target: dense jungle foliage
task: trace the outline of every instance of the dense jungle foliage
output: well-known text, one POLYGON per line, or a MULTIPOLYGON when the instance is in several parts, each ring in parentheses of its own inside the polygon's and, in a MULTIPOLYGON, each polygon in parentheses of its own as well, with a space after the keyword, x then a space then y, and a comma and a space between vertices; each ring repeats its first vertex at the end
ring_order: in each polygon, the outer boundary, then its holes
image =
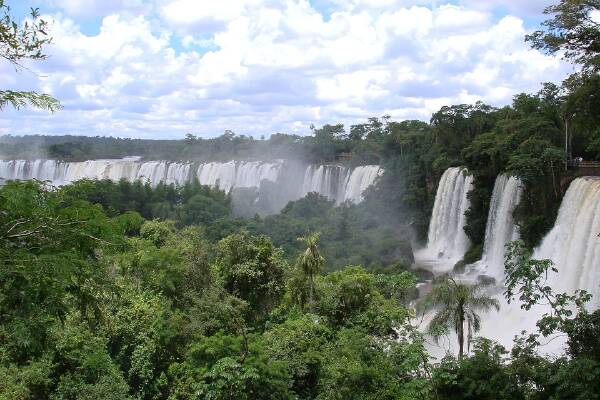
MULTIPOLYGON (((380 163, 386 171, 360 204, 336 205, 315 193, 286 205, 278 215, 236 218, 231 194, 193 182, 185 186, 85 180, 56 189, 41 182, 4 182, 0 189, 0 399, 215 399, 307 399, 330 400, 353 399, 507 399, 600 399, 600 311, 587 311, 588 293, 554 293, 544 280, 554 266, 549 260, 531 260, 530 251, 552 224, 566 185, 578 171, 564 166, 568 157, 600 160, 599 29, 590 12, 600 10, 598 1, 564 0, 546 11, 555 17, 544 23, 544 29, 527 37, 534 47, 576 61, 583 69, 559 86, 545 83, 539 93, 515 95, 512 105, 498 109, 481 103, 443 107, 427 122, 374 118, 345 130, 342 125, 325 125, 306 137, 278 134, 262 141, 228 132, 214 140, 189 136, 181 141, 36 136, 0 138, 2 158, 47 157, 71 160, 139 155, 148 159, 177 159, 292 158, 314 163, 335 162, 351 154, 350 164, 380 163), (448 166, 466 166, 475 178, 466 230, 473 244, 464 261, 476 261, 481 251, 490 196, 496 175, 505 172, 518 176, 525 185, 525 195, 515 215, 523 241, 510 243, 506 265, 506 296, 527 310, 545 300, 552 310, 538 321, 537 331, 516 336, 511 352, 486 338, 476 337, 479 311, 493 311, 499 304, 483 291, 491 282, 483 280, 472 286, 439 276, 419 307, 435 307, 430 332, 435 337, 454 331, 467 342, 466 350, 437 360, 429 355, 413 301, 426 273, 412 270, 411 234, 424 238, 439 176, 448 166), (566 338, 565 353, 551 358, 540 354, 540 345, 555 333, 566 338)), ((11 63, 24 58, 43 59, 36 33, 45 26, 34 9, 31 32, 12 25, 5 3, 1 0, 0 38, 11 63)), ((60 104, 45 93, 0 91, 0 107, 30 105, 53 110, 60 104)))
MULTIPOLYGON (((229 207, 227 195, 206 187, 146 189, 150 198, 161 204, 167 192, 179 201, 171 210, 174 220, 146 219, 139 212, 120 209, 121 202, 152 217, 151 207, 114 195, 120 191, 112 189, 105 198, 96 197, 95 189, 108 182, 81 182, 52 191, 37 182, 11 182, 0 188, 0 399, 490 399, 599 398, 600 345, 596 333, 600 326, 600 312, 589 314, 583 309, 573 316, 564 313, 551 327, 568 336, 568 354, 553 360, 542 357, 536 351, 538 336, 522 337, 509 354, 503 347, 484 339, 473 340, 472 351, 460 359, 450 356, 436 362, 428 355, 414 319, 415 275, 399 267, 378 271, 352 265, 352 243, 337 243, 336 232, 325 229, 321 240, 282 244, 299 256, 295 257, 274 244, 278 230, 264 220, 228 222, 239 227, 223 228, 222 210, 229 207), (328 274, 319 273, 321 261, 324 254, 336 260, 335 245, 345 246, 344 267, 328 274), (308 243, 314 243, 317 259, 310 276, 300 254, 308 243), (203 213, 188 213, 190 199, 205 204, 203 213)), ((334 218, 336 209, 324 198, 311 196, 290 204, 278 218, 295 218, 310 209, 325 218, 334 218)), ((522 281, 533 274, 515 274, 515 281, 531 289, 537 286, 522 281)), ((355 257, 369 253, 361 246, 355 257)))

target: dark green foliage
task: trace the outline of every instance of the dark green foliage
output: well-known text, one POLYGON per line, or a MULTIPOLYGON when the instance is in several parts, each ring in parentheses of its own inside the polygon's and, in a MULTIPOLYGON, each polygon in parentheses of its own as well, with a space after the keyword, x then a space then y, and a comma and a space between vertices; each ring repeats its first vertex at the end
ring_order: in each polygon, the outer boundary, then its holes
POLYGON ((569 354, 575 358, 588 358, 600 363, 600 340, 598 340, 598 332, 600 328, 600 311, 597 310, 589 314, 587 311, 581 312, 574 319, 566 321, 564 329, 568 336, 569 354))
POLYGON ((290 203, 279 214, 249 221, 248 228, 252 232, 269 235, 277 246, 281 246, 289 258, 290 262, 295 262, 298 256, 306 247, 296 239, 310 232, 321 231, 320 250, 325 258, 325 270, 336 270, 348 265, 362 265, 371 270, 386 268, 392 269, 398 263, 408 267, 413 261, 412 249, 408 240, 408 233, 402 225, 394 226, 393 221, 380 222, 377 210, 373 210, 368 204, 353 205, 347 204, 337 207, 324 197, 310 192, 306 197, 290 203))
POLYGON ((477 339, 474 344, 473 355, 462 360, 457 360, 452 357, 444 358, 438 368, 436 368, 432 377, 436 398, 442 400, 457 400, 461 399, 478 400, 513 400, 526 399, 524 388, 520 384, 518 376, 511 369, 508 363, 507 352, 503 347, 485 339, 477 339))
POLYGON ((562 52, 564 58, 574 63, 583 65, 585 71, 591 73, 597 72, 600 68, 600 32, 599 25, 592 14, 600 10, 600 3, 596 0, 562 0, 557 4, 549 6, 544 10, 544 14, 553 16, 542 23, 543 29, 526 36, 526 40, 530 42, 533 48, 544 50, 552 54, 562 52))
MULTIPOLYGON (((157 187, 153 187, 148 183, 137 181, 132 183, 123 179, 116 183, 109 180, 95 180, 83 179, 60 189, 65 195, 99 204, 106 210, 109 215, 119 215, 131 210, 136 212, 146 219, 167 219, 175 221, 178 226, 197 225, 209 225, 216 220, 230 216, 231 211, 231 197, 217 189, 201 185, 196 181, 180 187, 159 183, 157 187)), ((128 229, 136 228, 135 223, 131 220, 134 225, 128 229)))
POLYGON ((264 236, 253 237, 244 232, 238 234, 234 234, 223 239, 217 244, 217 255, 215 265, 216 273, 222 281, 225 289, 234 296, 248 302, 250 309, 254 311, 257 317, 262 317, 272 309, 279 301, 284 291, 284 278, 289 267, 282 257, 282 251, 274 246, 268 237, 264 236))

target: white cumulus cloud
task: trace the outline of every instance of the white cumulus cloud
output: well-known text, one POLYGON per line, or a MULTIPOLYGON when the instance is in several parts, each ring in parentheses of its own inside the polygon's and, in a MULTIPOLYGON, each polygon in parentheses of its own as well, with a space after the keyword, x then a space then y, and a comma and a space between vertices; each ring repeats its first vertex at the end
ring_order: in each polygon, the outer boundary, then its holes
POLYGON ((66 108, 54 115, 32 110, 18 111, 4 110, 0 115, 0 134, 50 133, 150 137, 182 137, 188 132, 209 136, 219 135, 226 129, 258 136, 280 132, 307 133, 310 124, 363 122, 367 117, 388 114, 397 119, 427 119, 443 105, 481 100, 496 105, 507 104, 517 92, 538 90, 542 81, 561 81, 571 69, 564 62, 530 49, 522 39, 529 29, 524 22, 530 10, 516 2, 506 2, 507 14, 497 15, 496 3, 484 7, 468 0, 452 2, 380 0, 325 1, 291 0, 241 0, 219 1, 165 0, 131 1, 53 0, 51 14, 54 43, 47 50, 50 59, 29 65, 37 74, 24 71, 16 73, 11 66, 0 62, 0 88, 47 91, 61 100, 66 108), (91 11, 102 17, 91 34, 86 19, 91 11))

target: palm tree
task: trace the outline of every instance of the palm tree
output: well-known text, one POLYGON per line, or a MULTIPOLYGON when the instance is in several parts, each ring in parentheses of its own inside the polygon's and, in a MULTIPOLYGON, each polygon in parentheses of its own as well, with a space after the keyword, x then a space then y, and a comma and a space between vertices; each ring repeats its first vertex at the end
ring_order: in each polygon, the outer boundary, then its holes
POLYGON ((459 352, 459 359, 462 359, 465 337, 465 321, 467 326, 469 344, 474 332, 478 332, 481 327, 481 319, 477 312, 486 312, 494 308, 497 312, 500 308, 499 301, 486 295, 484 292, 486 288, 492 285, 493 281, 488 279, 482 280, 473 285, 457 283, 454 279, 448 276, 444 276, 434 280, 434 286, 430 292, 424 296, 419 305, 422 310, 435 310, 435 314, 428 326, 428 332, 436 341, 450 329, 454 330, 458 336, 459 352))
POLYGON ((297 264, 300 269, 309 282, 309 302, 312 306, 313 301, 314 285, 314 279, 320 272, 324 263, 324 257, 319 252, 318 246, 320 237, 319 231, 299 238, 298 240, 306 244, 306 249, 299 255, 297 264))

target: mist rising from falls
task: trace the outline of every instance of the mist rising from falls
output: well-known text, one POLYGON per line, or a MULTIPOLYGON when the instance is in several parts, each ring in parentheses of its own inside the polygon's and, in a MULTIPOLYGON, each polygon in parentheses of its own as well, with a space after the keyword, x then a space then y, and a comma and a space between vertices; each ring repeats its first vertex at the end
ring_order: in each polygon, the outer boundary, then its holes
POLYGON ((155 186, 162 182, 170 184, 182 185, 196 178, 201 184, 216 187, 228 192, 235 189, 255 188, 259 193, 263 182, 267 181, 276 185, 283 203, 300 198, 310 192, 316 192, 329 198, 339 204, 344 201, 360 202, 365 189, 373 184, 382 171, 377 165, 362 166, 352 169, 339 165, 303 165, 299 166, 300 174, 293 172, 298 168, 285 161, 281 160, 271 162, 257 161, 239 161, 199 163, 156 161, 140 161, 135 157, 115 160, 92 160, 80 162, 64 162, 53 160, 22 160, 0 161, 0 180, 21 180, 36 179, 50 182, 54 185, 64 185, 83 178, 94 179, 109 179, 115 181, 122 179, 130 181, 141 180, 155 186))
POLYGON ((550 276, 549 283, 554 290, 571 293, 579 289, 585 290, 593 295, 592 304, 596 307, 600 307, 600 178, 594 177, 576 178, 570 185, 562 201, 554 227, 544 239, 541 244, 534 252, 534 259, 552 259, 559 272, 550 276))
POLYGON ((465 222, 465 213, 470 205, 467 195, 473 185, 473 177, 467 174, 467 169, 459 167, 448 168, 443 174, 438 186, 428 233, 428 240, 427 247, 420 252, 419 258, 438 261, 443 264, 443 268, 450 268, 463 257, 469 246, 470 242, 464 230, 465 222))
POLYGON ((490 204, 487 222, 482 259, 472 267, 477 273, 485 274, 494 278, 498 281, 502 281, 504 274, 504 258, 506 251, 506 244, 519 238, 517 226, 515 224, 512 214, 515 208, 518 204, 521 198, 523 190, 522 183, 517 178, 504 174, 500 174, 496 179, 490 204))

